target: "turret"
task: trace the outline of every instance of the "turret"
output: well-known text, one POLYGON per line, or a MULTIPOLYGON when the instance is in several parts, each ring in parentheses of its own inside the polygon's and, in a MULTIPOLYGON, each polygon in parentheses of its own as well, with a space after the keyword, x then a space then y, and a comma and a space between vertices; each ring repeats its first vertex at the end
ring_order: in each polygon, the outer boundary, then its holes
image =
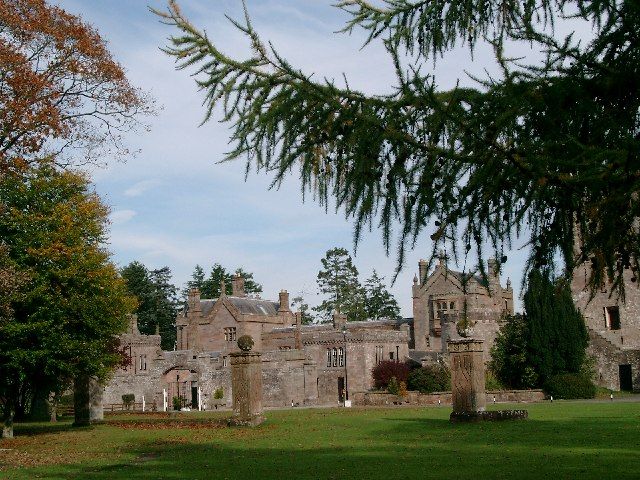
POLYGON ((423 259, 422 258, 419 262, 419 276, 418 280, 420 285, 424 285, 426 281, 428 272, 428 262, 423 259))
POLYGON ((499 274, 500 268, 499 264, 495 258, 490 258, 487 263, 488 267, 487 275, 488 275, 490 295, 494 296, 501 297, 501 288, 499 274))

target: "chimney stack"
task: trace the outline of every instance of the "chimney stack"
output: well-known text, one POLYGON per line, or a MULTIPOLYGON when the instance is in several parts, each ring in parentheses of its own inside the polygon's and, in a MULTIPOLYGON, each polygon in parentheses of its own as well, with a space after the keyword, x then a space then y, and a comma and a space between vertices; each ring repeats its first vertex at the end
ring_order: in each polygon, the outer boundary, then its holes
POLYGON ((135 314, 130 314, 128 315, 129 325, 129 329, 128 334, 140 335, 140 331, 139 331, 137 322, 138 318, 139 317, 135 314))
POLYGON ((200 290, 197 288, 193 288, 189 290, 188 297, 188 310, 191 312, 201 312, 200 303, 200 290))
POLYGON ((288 312, 290 311, 289 300, 289 293, 285 290, 281 290, 279 294, 279 305, 278 312, 288 312))
POLYGON ((334 329, 338 330, 342 330, 344 326, 345 327, 346 327, 347 317, 345 314, 337 313, 339 312, 334 312, 333 317, 333 325, 334 329))
POLYGON ((303 346, 302 345, 301 333, 302 313, 300 312, 296 312, 295 315, 296 324, 295 329, 295 338, 294 336, 295 344, 295 349, 300 350, 302 350, 303 346))
POLYGON ((489 284, 489 289, 492 296, 494 295, 501 296, 501 288, 499 274, 499 270, 500 266, 498 262, 495 258, 489 258, 487 262, 488 266, 488 272, 487 272, 489 284))
POLYGON ((232 280, 232 296, 237 297, 246 297, 244 286, 245 280, 240 274, 235 274, 232 280))
POLYGON ((489 258, 487 263, 488 265, 488 272, 489 277, 495 277, 495 278, 499 277, 499 266, 497 260, 494 258, 489 258))
POLYGON ((419 262, 419 275, 418 279, 420 285, 424 285, 426 282, 427 275, 428 269, 428 262, 423 259, 422 258, 419 262))

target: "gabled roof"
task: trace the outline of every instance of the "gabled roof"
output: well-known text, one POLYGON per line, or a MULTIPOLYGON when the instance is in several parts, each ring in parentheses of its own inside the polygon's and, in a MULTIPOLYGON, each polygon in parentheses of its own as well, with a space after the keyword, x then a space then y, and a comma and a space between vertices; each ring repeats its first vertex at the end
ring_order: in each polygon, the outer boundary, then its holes
POLYGON ((226 296, 227 300, 242 314, 247 315, 252 315, 273 316, 277 315, 279 304, 268 300, 247 298, 248 297, 240 297, 226 296))
POLYGON ((474 284, 484 288, 488 288, 488 282, 478 275, 473 275, 471 276, 467 273, 451 270, 444 266, 438 265, 428 278, 425 284, 422 288, 430 289, 433 284, 439 277, 443 277, 451 283, 457 289, 461 291, 463 290, 462 285, 464 279, 467 278, 467 285, 474 284))
MULTIPOLYGON (((244 297, 225 296, 221 298, 230 304, 235 312, 244 315, 276 316, 279 308, 279 303, 267 300, 244 297)), ((220 299, 202 299, 200 302, 200 309, 203 317, 209 316, 220 299)))

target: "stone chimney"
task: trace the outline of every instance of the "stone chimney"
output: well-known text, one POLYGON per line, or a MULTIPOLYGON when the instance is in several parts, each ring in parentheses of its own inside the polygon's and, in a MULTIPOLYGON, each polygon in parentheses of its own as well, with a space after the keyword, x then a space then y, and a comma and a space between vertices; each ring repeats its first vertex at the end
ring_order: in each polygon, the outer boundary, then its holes
POLYGON ((137 322, 138 318, 139 317, 135 314, 129 314, 128 317, 129 323, 128 332, 129 334, 140 335, 140 331, 139 331, 137 322))
POLYGON ((226 296, 226 284, 223 278, 220 283, 220 297, 226 296))
POLYGON ((201 312, 200 301, 200 290, 197 288, 191 288, 188 293, 188 312, 201 312))
POLYGON ((342 330, 344 326, 345 327, 346 327, 347 317, 345 314, 340 314, 342 313, 335 312, 333 315, 333 325, 334 329, 338 330, 342 330))
POLYGON ((232 283, 232 296, 237 297, 246 297, 245 289, 244 284, 245 286, 245 280, 242 276, 237 274, 233 276, 232 283))
POLYGON ((301 332, 302 316, 302 312, 296 312, 295 315, 295 341, 295 349, 300 350, 302 350, 303 346, 302 345, 301 332))
POLYGON ((447 268, 447 256, 445 252, 446 251, 440 250, 438 256, 439 264, 440 268, 445 269, 447 268))
POLYGON ((499 264, 495 258, 489 258, 487 262, 488 268, 487 274, 489 282, 489 288, 491 295, 501 295, 501 290, 499 274, 499 264))
POLYGON ((419 262, 419 273, 418 277, 419 283, 420 285, 424 285, 426 281, 427 277, 428 269, 428 262, 423 259, 422 258, 419 262))
POLYGON ((279 307, 278 312, 290 312, 289 299, 289 293, 285 290, 281 290, 279 294, 279 307))

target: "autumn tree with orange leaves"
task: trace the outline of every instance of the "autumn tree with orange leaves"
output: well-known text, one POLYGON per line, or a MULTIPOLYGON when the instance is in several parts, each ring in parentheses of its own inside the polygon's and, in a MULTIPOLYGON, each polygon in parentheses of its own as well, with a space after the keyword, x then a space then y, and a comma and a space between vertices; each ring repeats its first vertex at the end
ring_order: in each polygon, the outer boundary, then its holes
POLYGON ((92 376, 104 378, 123 361, 116 336, 126 328, 126 316, 135 306, 135 301, 127 295, 124 283, 103 246, 108 220, 108 209, 95 193, 86 177, 74 172, 72 167, 89 164, 103 164, 108 159, 123 158, 129 153, 123 141, 125 133, 143 126, 139 119, 154 112, 153 100, 129 83, 122 68, 112 57, 98 32, 79 18, 41 0, 0 0, 0 412, 3 422, 2 436, 12 435, 13 415, 27 412, 36 399, 66 390, 74 378, 92 376))
POLYGON ((30 164, 44 157, 54 155, 59 165, 103 163, 105 158, 121 158, 129 153, 122 140, 123 133, 141 126, 139 118, 153 112, 153 101, 129 83, 121 66, 112 58, 103 40, 94 28, 58 7, 48 5, 44 0, 0 0, 0 172, 17 165, 30 164))

